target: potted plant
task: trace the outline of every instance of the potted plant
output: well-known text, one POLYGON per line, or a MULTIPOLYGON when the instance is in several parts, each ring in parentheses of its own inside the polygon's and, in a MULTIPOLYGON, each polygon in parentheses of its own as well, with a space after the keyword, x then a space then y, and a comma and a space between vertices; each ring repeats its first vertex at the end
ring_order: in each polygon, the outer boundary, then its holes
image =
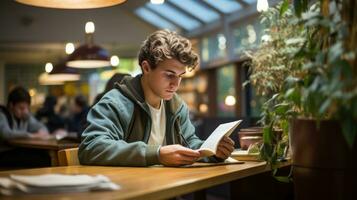
MULTIPOLYGON (((284 132, 289 130, 293 157, 293 171, 296 199, 352 199, 355 194, 352 184, 356 182, 357 155, 355 138, 357 134, 357 60, 357 32, 356 28, 357 24, 355 11, 357 7, 356 1, 350 0, 336 1, 322 0, 308 7, 307 0, 294 0, 295 16, 299 19, 291 23, 296 25, 296 31, 300 33, 299 37, 292 38, 288 37, 283 39, 287 41, 295 41, 297 49, 281 56, 291 59, 292 66, 283 65, 292 72, 283 77, 284 80, 278 89, 267 102, 263 115, 263 121, 267 131, 264 132, 264 143, 269 145, 262 149, 262 154, 267 151, 268 161, 273 162, 276 158, 273 151, 275 147, 271 135, 272 126, 281 124, 284 132)), ((289 2, 285 0, 280 6, 280 16, 289 11, 289 2)))
POLYGON ((294 59, 295 54, 300 50, 304 43, 309 32, 304 29, 302 25, 298 23, 298 17, 294 15, 292 8, 287 2, 283 2, 263 13, 261 17, 261 22, 266 27, 262 42, 259 48, 252 52, 245 52, 250 59, 249 65, 250 73, 250 80, 244 84, 250 83, 254 88, 258 95, 268 99, 264 104, 261 116, 260 124, 264 127, 263 132, 263 144, 260 150, 260 156, 270 164, 274 177, 281 181, 289 182, 289 177, 281 177, 275 176, 277 169, 277 161, 285 156, 286 148, 288 145, 288 134, 289 130, 288 121, 288 116, 294 113, 294 108, 290 106, 290 103, 285 100, 281 92, 286 90, 286 86, 285 82, 288 77, 304 77, 306 72, 299 67, 306 61, 303 57, 294 59))
POLYGON ((291 144, 293 155, 293 173, 295 189, 297 199, 353 199, 354 192, 353 185, 356 181, 357 156, 356 143, 355 139, 357 134, 357 79, 356 58, 357 54, 356 31, 357 22, 355 11, 357 7, 356 2, 349 0, 337 1, 321 0, 316 6, 308 10, 305 1, 295 1, 296 13, 305 29, 311 32, 305 43, 294 58, 305 58, 306 62, 300 67, 307 72, 305 77, 292 77, 287 90, 282 91, 286 101, 298 109, 297 117, 291 118, 290 125, 291 144))

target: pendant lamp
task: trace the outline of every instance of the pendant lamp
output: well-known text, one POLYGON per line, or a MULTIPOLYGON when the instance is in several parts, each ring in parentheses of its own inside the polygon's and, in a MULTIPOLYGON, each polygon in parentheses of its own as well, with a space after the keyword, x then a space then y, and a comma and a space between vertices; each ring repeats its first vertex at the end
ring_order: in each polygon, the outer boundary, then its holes
POLYGON ((94 44, 93 39, 93 34, 95 30, 95 27, 93 22, 87 22, 85 26, 86 36, 86 43, 77 48, 73 53, 69 55, 66 65, 69 67, 86 69, 93 68, 98 68, 111 66, 110 59, 108 51, 107 51, 99 46, 94 44))
POLYGON ((39 78, 39 81, 41 85, 60 85, 67 81, 76 81, 80 80, 80 75, 76 69, 70 68, 66 66, 65 62, 61 62, 56 65, 53 68, 49 73, 42 73, 39 78))
POLYGON ((87 9, 100 8, 112 6, 125 2, 127 0, 14 0, 17 2, 28 5, 33 6, 49 8, 66 9, 87 9))

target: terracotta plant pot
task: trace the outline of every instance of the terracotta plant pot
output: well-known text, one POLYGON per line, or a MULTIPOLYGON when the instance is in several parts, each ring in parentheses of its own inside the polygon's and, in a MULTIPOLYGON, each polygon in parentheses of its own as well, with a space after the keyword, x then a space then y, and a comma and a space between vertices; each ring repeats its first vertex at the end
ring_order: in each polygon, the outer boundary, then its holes
POLYGON ((238 134, 240 146, 242 150, 247 150, 250 145, 255 143, 262 142, 262 138, 263 134, 262 129, 261 127, 253 127, 249 128, 241 129, 240 130, 238 134))
POLYGON ((356 141, 352 149, 348 147, 341 130, 340 125, 337 121, 320 121, 319 127, 315 120, 301 119, 290 120, 290 139, 292 151, 293 165, 293 177, 295 192, 295 200, 324 199, 324 200, 335 199, 357 199, 356 189, 357 179, 356 173, 357 165, 356 141))

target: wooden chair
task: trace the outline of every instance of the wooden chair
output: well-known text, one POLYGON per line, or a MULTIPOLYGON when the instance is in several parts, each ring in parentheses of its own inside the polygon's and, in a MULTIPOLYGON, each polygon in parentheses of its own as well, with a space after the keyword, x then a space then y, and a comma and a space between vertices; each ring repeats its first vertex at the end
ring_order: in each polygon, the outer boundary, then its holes
POLYGON ((71 148, 67 149, 63 149, 59 151, 58 152, 58 156, 59 166, 65 166, 80 165, 78 157, 78 148, 71 148))

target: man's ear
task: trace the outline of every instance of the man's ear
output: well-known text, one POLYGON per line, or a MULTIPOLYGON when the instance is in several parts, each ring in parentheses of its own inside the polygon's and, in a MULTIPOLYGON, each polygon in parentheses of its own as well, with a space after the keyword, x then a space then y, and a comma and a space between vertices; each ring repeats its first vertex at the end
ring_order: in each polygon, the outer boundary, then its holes
POLYGON ((141 64, 142 69, 143 73, 143 74, 147 73, 151 70, 150 65, 148 62, 149 61, 144 60, 141 64))

